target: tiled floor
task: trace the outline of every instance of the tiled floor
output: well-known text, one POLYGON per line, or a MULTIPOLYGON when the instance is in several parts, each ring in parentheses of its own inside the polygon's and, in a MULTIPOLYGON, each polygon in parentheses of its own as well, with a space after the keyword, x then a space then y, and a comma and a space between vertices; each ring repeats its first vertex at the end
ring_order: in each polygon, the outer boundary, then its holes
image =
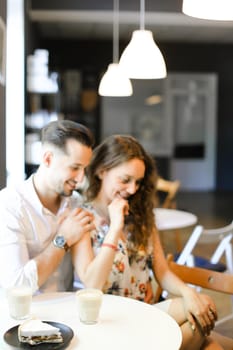
MULTIPOLYGON (((202 225, 206 228, 217 228, 229 224, 233 219, 233 212, 232 208, 233 204, 233 192, 228 193, 224 192, 215 193, 209 192, 179 192, 177 198, 177 209, 185 210, 194 213, 198 218, 198 223, 202 225)), ((233 301, 230 296, 225 296, 221 293, 209 292, 211 291, 204 291, 211 295, 215 301, 219 315, 219 319, 229 314, 233 314, 233 301)), ((231 321, 217 328, 221 333, 233 338, 233 315, 231 321)), ((215 246, 207 245, 203 246, 199 245, 195 252, 197 254, 202 256, 209 257, 215 246)), ((170 252, 174 253, 175 250, 174 245, 174 239, 168 238, 164 239, 164 246, 165 252, 170 252)), ((182 243, 184 244, 192 231, 192 228, 180 230, 180 232, 182 243)))

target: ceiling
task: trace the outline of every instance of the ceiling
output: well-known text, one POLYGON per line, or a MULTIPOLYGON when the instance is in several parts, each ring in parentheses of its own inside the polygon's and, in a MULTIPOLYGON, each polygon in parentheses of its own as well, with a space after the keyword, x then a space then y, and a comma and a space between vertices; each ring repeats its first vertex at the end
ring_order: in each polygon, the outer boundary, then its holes
MULTIPOLYGON (((100 39, 102 40, 111 39, 113 34, 113 3, 109 0, 81 0, 56 0, 45 1, 31 0, 28 4, 28 14, 30 21, 37 26, 38 32, 42 38, 67 39, 100 39)), ((181 13, 182 0, 147 0, 145 4, 145 28, 153 31, 155 40, 163 42, 167 41, 184 42, 191 42, 216 43, 228 44, 233 43, 233 21, 219 21, 203 20, 187 16, 181 13)), ((133 30, 140 28, 140 2, 135 0, 122 0, 122 5, 120 2, 119 21, 119 35, 121 39, 129 39, 133 30)))

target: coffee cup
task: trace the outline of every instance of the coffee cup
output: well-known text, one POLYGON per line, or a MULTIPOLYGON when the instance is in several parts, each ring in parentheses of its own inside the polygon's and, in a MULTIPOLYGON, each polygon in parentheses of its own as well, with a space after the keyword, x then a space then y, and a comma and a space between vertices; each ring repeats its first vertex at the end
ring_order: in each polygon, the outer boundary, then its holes
POLYGON ((16 286, 8 288, 7 293, 7 297, 9 309, 10 316, 15 319, 25 319, 30 316, 30 311, 32 299, 32 289, 28 286, 16 286))
POLYGON ((77 302, 80 321, 85 324, 94 324, 98 322, 98 320, 100 309, 102 303, 102 299, 103 293, 101 290, 93 288, 85 288, 76 292, 76 298, 77 302))

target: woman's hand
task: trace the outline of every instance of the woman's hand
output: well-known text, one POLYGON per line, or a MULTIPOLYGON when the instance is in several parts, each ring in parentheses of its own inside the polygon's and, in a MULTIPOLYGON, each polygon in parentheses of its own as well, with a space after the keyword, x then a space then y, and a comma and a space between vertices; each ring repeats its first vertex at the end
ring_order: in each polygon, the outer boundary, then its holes
POLYGON ((184 296, 184 306, 186 315, 189 322, 192 326, 193 331, 195 328, 195 324, 199 325, 204 335, 209 335, 214 326, 217 319, 217 313, 215 305, 210 297, 204 294, 197 293, 194 289, 189 288, 189 290, 184 296))
POLYGON ((118 231, 123 230, 124 226, 124 216, 128 214, 129 206, 128 201, 120 197, 115 197, 112 202, 109 204, 108 209, 110 220, 110 224, 111 228, 115 229, 118 231))

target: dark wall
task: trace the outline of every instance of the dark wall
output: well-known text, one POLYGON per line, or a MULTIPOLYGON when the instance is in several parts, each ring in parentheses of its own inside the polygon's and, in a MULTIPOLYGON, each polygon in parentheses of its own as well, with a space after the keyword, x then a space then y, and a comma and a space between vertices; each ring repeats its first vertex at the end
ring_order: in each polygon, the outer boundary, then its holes
MULTIPOLYGON (((4 187, 6 184, 6 157, 5 153, 6 147, 6 143, 5 122, 5 85, 0 84, 0 148, 1 152, 0 159, 0 189, 4 187)), ((1 0, 0 3, 0 16, 4 23, 6 23, 6 0, 1 0)))
MULTIPOLYGON (((168 72, 190 72, 217 73, 218 77, 218 96, 217 119, 217 180, 216 189, 221 190, 233 190, 233 138, 232 134, 233 128, 233 105, 232 101, 233 87, 233 73, 232 69, 233 55, 233 45, 229 45, 170 43, 161 43, 159 46, 164 55, 167 66, 168 72)), ((112 42, 104 41, 99 42, 91 41, 61 41, 47 40, 39 43, 40 47, 47 48, 50 53, 50 65, 55 69, 65 69, 69 68, 84 69, 84 67, 91 67, 98 73, 104 71, 112 60, 112 42)), ((127 43, 125 42, 120 44, 120 53, 127 43)))
MULTIPOLYGON (((45 10, 43 9, 52 10, 56 9, 63 10, 73 10, 71 9, 80 10, 108 10, 113 8, 113 1, 105 0, 100 0, 96 1, 90 0, 66 0, 64 3, 64 0, 31 0, 30 5, 32 9, 40 9, 45 10)), ((152 0, 147 0, 145 5, 147 11, 158 11, 177 12, 181 12, 182 4, 182 0, 162 0, 158 1, 152 0)), ((140 2, 133 0, 125 0, 120 2, 120 10, 133 11, 137 11, 140 7, 140 2)))

